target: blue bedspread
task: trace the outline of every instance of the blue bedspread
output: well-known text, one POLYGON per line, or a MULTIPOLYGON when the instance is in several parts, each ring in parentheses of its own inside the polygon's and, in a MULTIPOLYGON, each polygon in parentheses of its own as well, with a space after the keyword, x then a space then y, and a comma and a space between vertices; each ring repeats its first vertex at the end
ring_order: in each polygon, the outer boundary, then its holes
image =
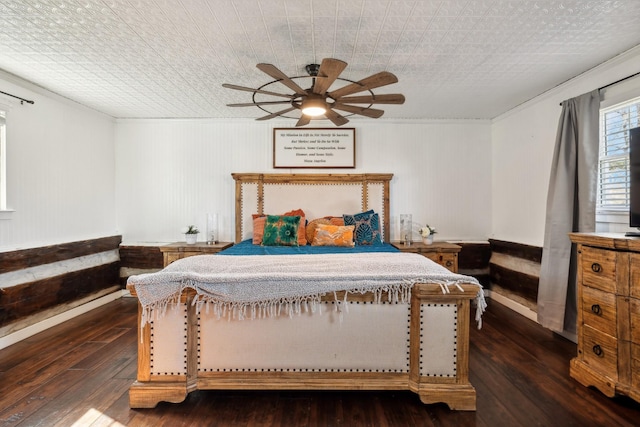
POLYGON ((250 238, 220 252, 219 255, 271 255, 314 254, 351 253, 393 252, 397 252, 399 250, 388 243, 373 246, 365 245, 352 247, 318 246, 304 245, 306 246, 268 246, 254 245, 250 238))

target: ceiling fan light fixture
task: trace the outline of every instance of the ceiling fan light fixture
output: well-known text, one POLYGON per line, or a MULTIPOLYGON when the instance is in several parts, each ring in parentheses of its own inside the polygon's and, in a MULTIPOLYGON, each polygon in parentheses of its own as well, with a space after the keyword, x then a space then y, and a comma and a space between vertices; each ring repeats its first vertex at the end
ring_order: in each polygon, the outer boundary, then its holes
POLYGON ((320 116, 326 113, 328 108, 326 103, 324 99, 319 98, 315 98, 309 97, 302 102, 301 109, 303 114, 310 117, 315 117, 320 116))
POLYGON ((227 84, 223 84, 223 87, 242 91, 253 92, 252 102, 227 104, 231 107, 255 106, 269 114, 255 119, 266 120, 276 117, 296 118, 296 114, 288 117, 287 113, 295 110, 301 113, 295 127, 308 125, 312 119, 321 119, 325 118, 330 121, 336 126, 341 126, 349 122, 347 118, 336 110, 347 112, 346 116, 353 115, 358 115, 371 118, 380 118, 385 111, 371 107, 375 104, 402 104, 405 100, 403 94, 391 94, 377 95, 371 90, 398 82, 397 77, 389 72, 383 71, 357 81, 341 78, 340 74, 347 66, 346 62, 332 58, 324 58, 320 64, 307 64, 306 69, 308 76, 288 76, 272 64, 260 63, 255 66, 274 80, 255 89, 249 87, 227 84), (264 88, 276 82, 288 88, 288 93, 275 92, 264 88), (288 100, 273 101, 256 99, 256 94, 287 98, 288 100), (305 89, 293 80, 306 77, 311 78, 311 86, 305 89), (287 108, 273 112, 271 106, 280 104, 290 104, 287 108), (331 90, 331 86, 338 80, 347 83, 335 90, 331 90), (350 95, 368 91, 369 95, 350 95), (368 104, 368 106, 359 106, 351 104, 368 104))

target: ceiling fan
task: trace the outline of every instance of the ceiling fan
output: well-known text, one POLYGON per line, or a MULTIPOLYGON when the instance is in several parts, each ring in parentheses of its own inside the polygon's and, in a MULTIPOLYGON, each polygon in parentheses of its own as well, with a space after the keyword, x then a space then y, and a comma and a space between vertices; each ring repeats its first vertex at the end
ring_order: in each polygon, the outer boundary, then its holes
POLYGON ((345 125, 349 120, 344 116, 359 115, 374 118, 379 118, 385 113, 382 109, 370 108, 375 104, 403 104, 406 98, 401 94, 385 94, 377 95, 373 93, 373 89, 398 82, 397 76, 385 71, 374 74, 359 81, 354 81, 338 77, 347 66, 346 62, 331 58, 324 58, 320 64, 310 64, 306 66, 307 76, 289 77, 272 64, 260 63, 256 67, 274 79, 257 89, 225 83, 222 87, 253 93, 251 103, 226 104, 231 107, 257 106, 269 114, 256 120, 268 120, 279 116, 286 117, 292 117, 285 115, 295 110, 300 110, 301 114, 295 127, 308 125, 312 119, 325 117, 338 126, 345 125), (292 91, 292 95, 264 89, 275 83, 280 83, 292 91), (293 80, 307 78, 312 80, 309 88, 305 89, 293 80), (280 104, 290 104, 287 108, 278 111, 272 112, 266 108, 280 104), (331 91, 328 90, 336 80, 347 83, 343 86, 331 91), (287 99, 274 101, 267 97, 278 97, 287 99), (369 92, 369 94, 356 96, 349 96, 361 92, 369 92), (345 115, 339 113, 335 110, 350 113, 345 115), (260 99, 259 95, 264 95, 265 100, 260 99), (360 106, 352 104, 366 105, 360 106))

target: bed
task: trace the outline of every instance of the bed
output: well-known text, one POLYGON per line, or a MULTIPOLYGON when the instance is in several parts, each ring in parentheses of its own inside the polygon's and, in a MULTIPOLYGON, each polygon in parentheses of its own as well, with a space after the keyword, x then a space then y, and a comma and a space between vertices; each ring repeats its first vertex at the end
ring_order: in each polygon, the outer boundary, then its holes
POLYGON ((252 245, 254 219, 261 214, 280 213, 302 207, 307 225, 311 219, 346 213, 375 212, 379 221, 380 246, 356 255, 343 248, 320 254, 297 254, 243 255, 235 253, 197 256, 177 261, 157 273, 129 277, 127 288, 139 298, 138 378, 129 390, 130 408, 152 408, 162 401, 180 403, 194 390, 257 389, 321 390, 412 390, 424 404, 444 402, 453 410, 476 410, 476 394, 468 376, 469 340, 472 301, 476 307, 475 321, 480 325, 484 301, 481 287, 474 278, 458 275, 417 254, 400 253, 388 245, 390 234, 389 188, 392 174, 232 174, 235 184, 235 242, 252 245), (276 292, 262 283, 262 277, 268 277, 269 284, 278 288, 276 292))

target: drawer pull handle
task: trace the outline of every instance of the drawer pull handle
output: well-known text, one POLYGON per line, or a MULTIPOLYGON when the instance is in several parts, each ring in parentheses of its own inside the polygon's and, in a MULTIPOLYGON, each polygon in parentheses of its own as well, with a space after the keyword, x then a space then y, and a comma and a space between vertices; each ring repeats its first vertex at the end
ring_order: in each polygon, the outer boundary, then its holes
POLYGON ((594 345, 592 349, 595 355, 596 355, 599 357, 603 357, 604 353, 600 345, 596 344, 597 345, 594 345))
POLYGON ((450 260, 449 260, 446 262, 446 266, 449 267, 453 265, 453 262, 450 260))
POLYGON ((594 314, 599 315, 603 314, 602 313, 601 306, 600 308, 599 304, 594 304, 591 306, 591 310, 594 314))
POLYGON ((598 263, 593 263, 591 267, 592 271, 597 273, 601 272, 602 268, 600 264, 598 263))

